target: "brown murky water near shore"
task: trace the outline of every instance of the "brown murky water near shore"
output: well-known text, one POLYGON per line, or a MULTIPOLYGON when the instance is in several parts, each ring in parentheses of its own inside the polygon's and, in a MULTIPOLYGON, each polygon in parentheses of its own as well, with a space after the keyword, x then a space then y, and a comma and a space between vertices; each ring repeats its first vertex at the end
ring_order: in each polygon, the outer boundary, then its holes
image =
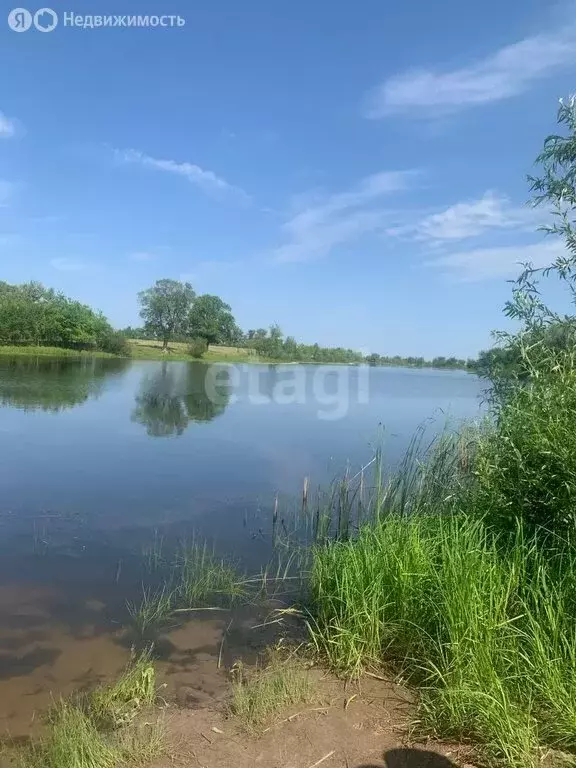
MULTIPOLYGON (((27 738, 42 727, 42 715, 56 698, 92 688, 100 683, 115 679, 129 660, 134 640, 129 624, 127 601, 138 603, 142 598, 143 583, 149 581, 144 557, 136 552, 86 543, 77 537, 50 548, 31 537, 13 541, 11 549, 0 552, 0 733, 5 740, 27 738)), ((238 657, 252 661, 273 636, 263 628, 253 629, 264 620, 266 609, 247 606, 216 612, 199 612, 173 623, 154 638, 154 652, 162 696, 189 709, 220 702, 227 689, 227 670, 238 657)))

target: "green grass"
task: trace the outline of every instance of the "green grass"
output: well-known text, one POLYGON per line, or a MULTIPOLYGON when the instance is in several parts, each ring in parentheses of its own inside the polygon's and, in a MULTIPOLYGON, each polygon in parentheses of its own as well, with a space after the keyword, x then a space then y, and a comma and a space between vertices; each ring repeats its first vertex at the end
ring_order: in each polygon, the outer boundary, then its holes
POLYGON ((206 544, 198 541, 193 541, 181 545, 175 557, 173 575, 178 604, 181 609, 203 607, 211 603, 217 606, 229 606, 247 594, 244 583, 235 567, 223 559, 218 558, 206 544))
POLYGON ((130 662, 120 677, 112 684, 101 686, 91 693, 87 699, 87 706, 91 718, 101 730, 114 730, 132 723, 143 708, 151 706, 154 702, 156 697, 156 681, 155 670, 149 652, 144 652, 130 662))
POLYGON ((233 564, 215 555, 205 542, 195 540, 180 543, 171 562, 163 552, 163 541, 155 534, 154 542, 144 552, 144 560, 147 570, 156 577, 154 585, 143 585, 142 598, 139 602, 128 602, 129 625, 135 635, 139 645, 147 646, 154 641, 159 633, 169 627, 177 625, 177 617, 184 617, 186 613, 201 609, 228 608, 239 600, 248 596, 249 587, 255 588, 250 580, 244 579, 233 564))
POLYGON ((153 540, 142 548, 142 553, 147 571, 152 574, 160 570, 165 567, 166 561, 164 555, 164 536, 155 528, 153 540))
POLYGON ((356 676, 369 667, 386 667, 419 690, 418 726, 438 737, 470 741, 480 746, 482 759, 511 766, 537 765, 541 747, 576 753, 576 550, 568 541, 516 521, 515 528, 493 529, 484 486, 477 484, 475 456, 486 458, 483 447, 486 433, 481 431, 468 446, 468 455, 462 454, 458 441, 442 440, 426 461, 411 459, 387 484, 373 479, 358 527, 338 523, 344 511, 347 522, 358 520, 358 492, 348 484, 323 511, 334 539, 321 536, 314 547, 309 584, 310 635, 317 650, 337 671, 356 676))
POLYGON ((344 675, 358 675, 372 667, 387 669, 418 690, 417 728, 433 736, 472 743, 478 751, 478 762, 519 767, 538 765, 546 753, 559 765, 564 753, 576 764, 576 539, 574 534, 576 487, 576 361, 572 353, 550 365, 534 369, 530 379, 514 382, 492 393, 492 421, 443 436, 427 449, 422 434, 416 438, 396 474, 383 474, 380 455, 367 468, 334 484, 315 505, 304 493, 302 513, 311 539, 311 564, 305 598, 311 639, 319 654, 344 675))
POLYGON ((164 747, 164 736, 162 724, 155 718, 153 722, 136 722, 137 716, 154 703, 156 693, 154 668, 148 655, 144 654, 131 662, 118 680, 110 685, 100 687, 88 695, 68 700, 60 699, 48 713, 45 735, 24 747, 13 749, 13 761, 20 768, 112 768, 146 763, 162 754, 164 747))
MULTIPOLYGON (((129 358, 147 360, 193 361, 194 359, 188 352, 189 343, 170 342, 169 353, 163 352, 161 342, 138 340, 129 340, 129 358)), ((61 347, 37 346, 0 346, 0 356, 11 356, 70 358, 87 357, 110 358, 116 358, 117 355, 100 351, 84 351, 69 349, 61 347)), ((274 361, 269 359, 263 360, 248 350, 244 350, 240 348, 211 346, 201 359, 205 362, 244 363, 259 363, 266 364, 274 361)))
POLYGON ((168 584, 155 588, 147 587, 143 588, 142 600, 138 603, 128 602, 127 607, 130 619, 130 625, 140 642, 146 643, 154 639, 160 630, 169 625, 171 616, 175 607, 175 595, 168 584))
POLYGON ((236 664, 233 671, 234 678, 232 688, 231 711, 247 729, 252 731, 260 728, 280 712, 291 706, 305 704, 313 698, 313 687, 308 671, 291 656, 284 658, 273 652, 268 664, 254 670, 248 670, 240 663, 236 664))
POLYGON ((114 768, 123 762, 121 752, 101 736, 93 722, 80 708, 69 702, 61 701, 55 707, 52 713, 47 735, 42 739, 21 752, 18 762, 22 768, 114 768))
MULTIPOLYGON (((170 342, 167 353, 163 351, 161 342, 153 340, 128 340, 132 359, 152 360, 191 361, 196 360, 188 352, 190 344, 182 342, 170 342)), ((206 353, 202 356, 201 361, 208 362, 243 363, 263 363, 274 362, 267 359, 263 361, 249 350, 245 350, 241 348, 218 346, 211 345, 206 353)))
POLYGON ((76 358, 81 357, 115 358, 118 356, 102 351, 84 351, 68 349, 60 347, 38 346, 6 346, 0 345, 0 356, 3 356, 56 357, 76 358))
MULTIPOLYGON (((163 351, 162 342, 154 340, 139 340, 129 339, 128 344, 128 357, 137 360, 152 360, 190 362, 198 360, 189 354, 190 342, 170 342, 167 352, 163 351)), ((217 345, 210 345, 208 349, 202 356, 199 361, 209 363, 247 363, 264 365, 291 362, 284 359, 261 357, 252 350, 243 348, 217 345)), ((60 347, 38 346, 0 346, 0 356, 16 356, 77 357, 87 357, 114 358, 123 356, 100 351, 81 351, 68 349, 60 347)), ((315 361, 296 361, 306 365, 314 364, 315 361)))

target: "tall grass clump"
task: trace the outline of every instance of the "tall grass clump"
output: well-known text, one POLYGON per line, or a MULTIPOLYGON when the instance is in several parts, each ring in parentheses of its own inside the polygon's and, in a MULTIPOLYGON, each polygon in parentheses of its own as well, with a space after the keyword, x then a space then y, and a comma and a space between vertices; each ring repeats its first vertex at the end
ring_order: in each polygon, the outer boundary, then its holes
MULTIPOLYGON (((540 383, 524 383, 502 406, 492 422, 465 436, 466 458, 456 437, 440 440, 427 456, 412 456, 399 468, 399 476, 373 483, 374 492, 362 522, 346 536, 319 540, 313 548, 309 585, 309 625, 313 644, 335 669, 353 676, 372 666, 385 666, 419 690, 419 726, 438 736, 466 740, 479 744, 485 758, 512 766, 535 765, 542 747, 576 753, 576 546, 570 530, 569 500, 576 490, 569 461, 554 471, 555 456, 564 456, 571 413, 565 409, 567 378, 558 379, 564 386, 550 385, 546 409, 538 405, 540 383), (540 420, 529 425, 532 414, 540 420)), ((338 519, 339 509, 327 507, 323 513, 338 519)))
POLYGON ((160 722, 139 722, 135 718, 154 703, 156 695, 155 672, 148 652, 132 660, 116 682, 101 686, 89 694, 59 700, 48 713, 44 736, 13 753, 14 761, 21 768, 117 768, 124 765, 133 765, 159 756, 163 750, 163 730, 160 722))
POLYGON ((316 543, 335 540, 344 541, 354 536, 363 525, 391 515, 408 516, 420 509, 432 509, 441 504, 444 512, 449 510, 464 486, 470 486, 471 480, 468 470, 479 434, 479 427, 462 424, 460 430, 446 429, 430 440, 425 425, 418 429, 396 471, 389 472, 385 469, 382 450, 378 448, 372 460, 354 474, 348 471, 330 486, 327 492, 320 492, 314 504, 309 501, 305 487, 300 526, 303 522, 309 541, 316 543))
POLYGON ((145 651, 131 661, 117 680, 110 684, 101 686, 92 692, 87 699, 87 708, 91 718, 100 729, 113 730, 132 723, 143 708, 149 707, 154 703, 156 696, 156 675, 150 651, 145 651))
MULTIPOLYGON (((541 363, 533 375, 520 377, 492 402, 492 422, 464 435, 443 437, 426 453, 410 452, 395 477, 374 480, 361 523, 347 535, 321 540, 314 546, 309 588, 311 637, 317 648, 335 668, 347 674, 358 674, 371 665, 385 666, 419 690, 419 727, 438 736, 471 741, 479 746, 485 759, 513 766, 535 765, 543 748, 576 754, 576 543, 574 539, 572 499, 576 498, 576 378, 568 354, 556 357, 551 371, 541 363)), ((329 504, 323 514, 337 521, 341 510, 329 504)))
POLYGON ((177 625, 179 619, 188 612, 203 609, 228 608, 247 595, 250 580, 243 579, 235 566, 224 559, 217 557, 214 551, 204 542, 196 540, 181 542, 171 560, 163 550, 163 540, 156 537, 152 546, 145 551, 145 562, 150 578, 143 586, 140 600, 126 602, 129 616, 129 626, 140 648, 150 648, 161 632, 177 625))
POLYGON ((568 750, 576 748, 576 552, 562 545, 554 552, 519 528, 503 540, 483 520, 464 511, 445 515, 434 511, 404 517, 394 514, 371 525, 366 523, 355 539, 320 545, 315 549, 310 580, 310 633, 317 648, 337 670, 354 675, 371 666, 386 666, 420 690, 420 725, 439 736, 478 741, 490 757, 518 766, 532 764, 540 744, 568 750))
POLYGON ((178 550, 174 561, 173 574, 176 598, 181 607, 201 607, 211 602, 217 606, 230 605, 246 594, 246 588, 236 568, 225 560, 217 557, 205 542, 194 541, 182 543, 178 550))
POLYGON ((506 398, 498 402, 495 408, 496 429, 488 433, 478 452, 476 470, 479 491, 486 514, 494 525, 502 529, 512 529, 519 518, 532 530, 543 527, 558 535, 573 537, 576 521, 576 364, 571 361, 572 354, 556 362, 553 372, 546 375, 540 371, 506 398))
POLYGON ((247 672, 241 663, 236 664, 233 671, 231 710, 248 730, 254 730, 266 723, 278 712, 288 707, 309 702, 313 694, 313 687, 309 673, 303 665, 290 656, 284 658, 276 651, 272 651, 267 664, 247 672))
POLYGON ((127 602, 127 609, 129 616, 129 626, 140 642, 146 644, 152 642, 159 631, 170 625, 171 617, 175 607, 175 595, 168 583, 154 589, 150 587, 143 587, 141 600, 137 602, 127 602))
POLYGON ((18 755, 17 761, 22 768, 115 768, 124 761, 121 751, 101 736, 92 720, 82 709, 69 702, 63 701, 56 705, 52 713, 47 735, 41 741, 37 742, 18 755))

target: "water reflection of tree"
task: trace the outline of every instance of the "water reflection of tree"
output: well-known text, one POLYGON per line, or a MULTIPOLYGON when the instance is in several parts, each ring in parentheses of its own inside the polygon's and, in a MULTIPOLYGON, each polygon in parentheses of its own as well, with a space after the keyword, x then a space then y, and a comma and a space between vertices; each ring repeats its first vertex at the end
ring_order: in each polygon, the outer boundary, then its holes
POLYGON ((182 364, 164 362, 159 370, 143 379, 140 390, 135 399, 136 406, 132 414, 132 420, 145 426, 148 434, 155 437, 182 435, 187 428, 190 422, 209 422, 224 411, 230 399, 229 375, 225 368, 219 368, 216 382, 209 366, 199 363, 182 364))
POLYGON ((22 358, 8 358, 0 362, 0 405, 16 407, 28 411, 40 410, 56 412, 77 406, 91 398, 97 398, 105 388, 107 379, 120 374, 128 367, 130 361, 123 359, 103 359, 95 358, 53 359, 20 357, 22 358))

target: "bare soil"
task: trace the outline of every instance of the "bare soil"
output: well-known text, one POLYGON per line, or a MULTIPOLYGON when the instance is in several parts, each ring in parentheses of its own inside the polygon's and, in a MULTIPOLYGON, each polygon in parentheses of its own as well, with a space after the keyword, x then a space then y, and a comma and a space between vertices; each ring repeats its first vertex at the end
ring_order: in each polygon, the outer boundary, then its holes
POLYGON ((195 707, 194 689, 190 688, 190 706, 185 706, 182 690, 178 705, 168 705, 165 712, 169 755, 155 763, 151 768, 251 768, 256 765, 265 768, 394 768, 472 768, 468 750, 462 746, 415 742, 410 737, 410 727, 414 709, 410 694, 399 686, 382 680, 364 679, 360 684, 348 685, 318 670, 312 670, 317 698, 308 705, 283 712, 256 733, 249 732, 232 716, 226 715, 227 687, 215 686, 219 693, 209 702, 206 698, 201 706, 195 707))

